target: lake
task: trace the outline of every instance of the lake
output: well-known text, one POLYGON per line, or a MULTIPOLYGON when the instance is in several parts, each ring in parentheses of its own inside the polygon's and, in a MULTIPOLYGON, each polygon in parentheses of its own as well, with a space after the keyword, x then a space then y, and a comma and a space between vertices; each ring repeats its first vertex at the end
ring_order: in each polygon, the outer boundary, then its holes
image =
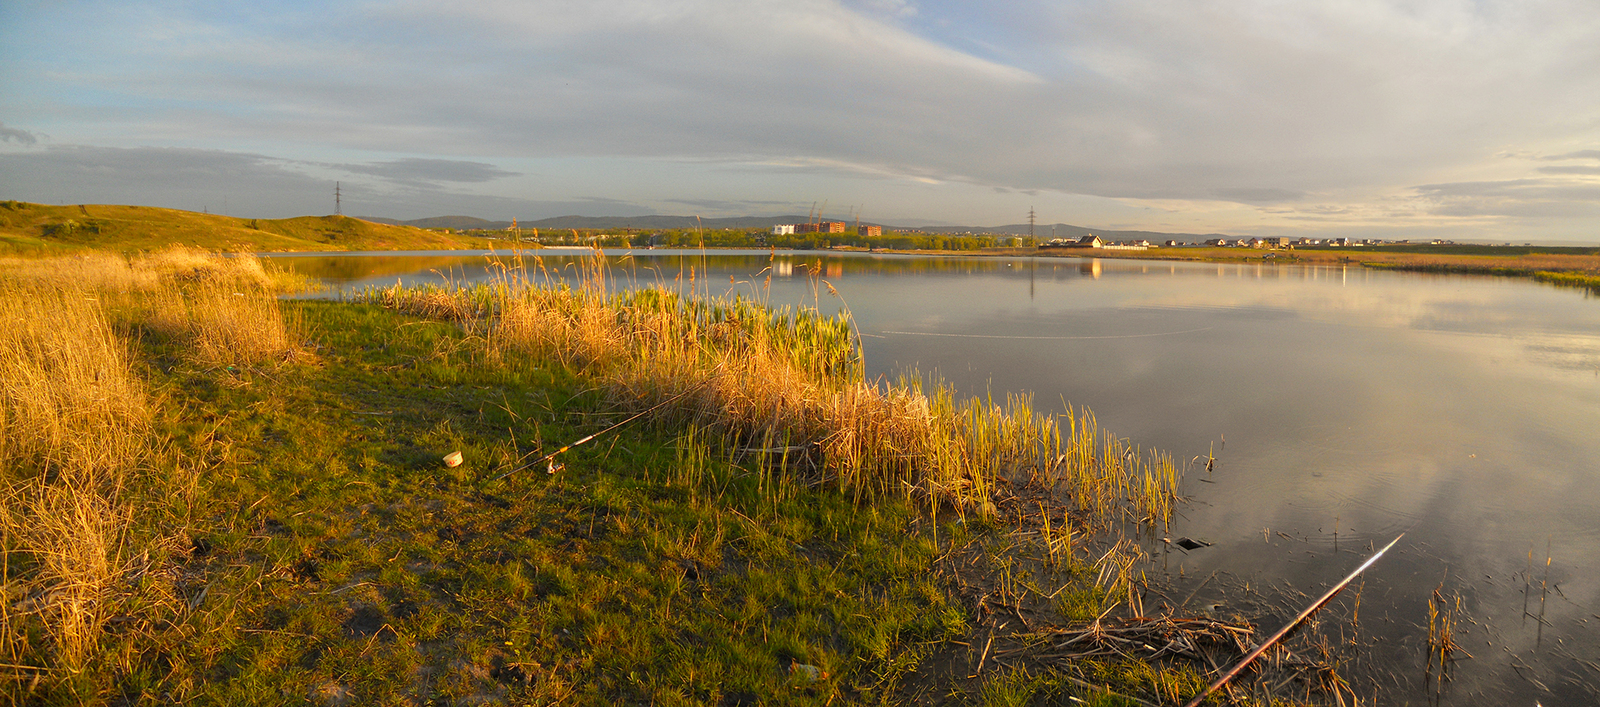
MULTIPOLYGON (((1213 471, 1190 467, 1182 489, 1189 499, 1167 535, 1214 543, 1185 554, 1152 539, 1150 572, 1180 598, 1199 588, 1195 605, 1222 601, 1274 631, 1286 615, 1269 607, 1317 595, 1402 531, 1406 538, 1329 609, 1324 622, 1358 620, 1357 641, 1370 645, 1349 666, 1360 694, 1381 704, 1595 704, 1600 695, 1600 467, 1600 301, 1583 292, 1517 279, 1372 271, 1358 266, 1243 265, 1069 258, 938 257, 782 252, 770 262, 765 252, 617 252, 613 267, 623 281, 723 292, 731 288, 776 304, 807 303, 831 312, 847 305, 861 328, 870 375, 891 375, 908 367, 940 375, 964 393, 1032 391, 1042 412, 1070 405, 1092 408, 1104 428, 1185 461, 1216 450, 1213 471), (1444 596, 1460 595, 1466 611, 1458 641, 1474 657, 1456 663, 1442 692, 1424 676, 1428 597, 1441 585, 1444 596), (809 263, 838 291, 837 298, 807 277, 809 263)), ((274 261, 320 279, 339 292, 406 282, 469 282, 495 276, 483 256, 450 253, 272 256, 274 261)), ((541 264, 562 273, 578 256, 549 253, 541 264)))

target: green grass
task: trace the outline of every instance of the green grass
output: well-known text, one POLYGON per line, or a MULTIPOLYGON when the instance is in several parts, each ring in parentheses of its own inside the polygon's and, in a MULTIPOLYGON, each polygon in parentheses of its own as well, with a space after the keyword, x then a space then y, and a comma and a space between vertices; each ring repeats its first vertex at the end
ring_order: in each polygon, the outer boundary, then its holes
POLYGON ((296 304, 317 345, 314 360, 258 369, 210 369, 189 363, 184 350, 152 333, 139 337, 153 387, 163 398, 158 428, 169 438, 169 465, 147 481, 135 537, 171 539, 117 607, 130 621, 113 623, 90 670, 22 692, 23 700, 47 705, 103 701, 269 704, 352 695, 356 703, 510 701, 630 702, 808 704, 839 697, 868 699, 915 665, 916 646, 964 632, 965 621, 927 571, 935 546, 914 529, 915 511, 893 502, 864 507, 835 492, 762 494, 758 475, 730 465, 693 436, 646 428, 568 452, 558 474, 535 468, 495 481, 530 451, 577 439, 606 423, 595 396, 563 369, 486 367, 475 361, 473 343, 454 325, 414 320, 368 305, 296 304), (459 448, 468 462, 448 470, 439 459, 459 448))
POLYGON ((343 216, 301 217, 285 219, 248 219, 152 207, 111 205, 81 205, 55 206, 13 201, 0 202, 0 253, 46 255, 93 250, 108 250, 118 252, 152 251, 176 244, 216 251, 329 251, 486 248, 493 242, 487 239, 370 222, 343 216))
MULTIPOLYGON (((1131 597, 1130 548, 1091 568, 1068 531, 1101 516, 1156 521, 1168 514, 1115 498, 1156 482, 1120 440, 1101 435, 1087 410, 1070 415, 1040 477, 1070 488, 1079 505, 1025 540, 1013 534, 1032 512, 978 487, 943 508, 988 509, 947 519, 936 536, 926 496, 892 490, 863 494, 863 484, 737 447, 774 443, 711 406, 657 413, 538 466, 527 462, 608 427, 638 407, 638 396, 616 396, 617 373, 654 337, 693 346, 655 350, 653 375, 676 361, 692 372, 714 342, 734 342, 748 358, 757 340, 775 342, 780 355, 758 371, 798 366, 823 381, 858 386, 858 355, 847 320, 819 320, 742 303, 693 303, 650 290, 612 300, 628 327, 603 328, 601 303, 550 292, 546 314, 565 311, 573 320, 526 321, 516 342, 505 317, 519 305, 490 292, 387 291, 388 306, 272 300, 277 274, 235 258, 214 262, 185 251, 145 257, 11 261, 0 272, 19 292, 39 286, 96 315, 126 348, 149 414, 138 419, 138 453, 116 467, 115 483, 60 491, 95 503, 116 538, 80 538, 105 556, 106 577, 80 587, 85 650, 63 658, 40 577, 52 544, 2 531, 0 695, 25 704, 549 704, 1027 703, 1075 698, 1102 705, 1125 704, 1119 693, 1172 698, 1197 691, 1194 669, 1141 663, 1000 666, 966 681, 980 637, 993 639, 995 616, 969 593, 983 586, 1029 604, 1036 619, 1085 622, 1131 597), (281 307, 291 341, 263 357, 198 356, 195 330, 162 308, 173 296, 194 299, 214 289, 237 301, 281 307), (254 284, 233 295, 229 271, 254 284), (451 469, 441 460, 455 450, 467 461, 451 469)), ((934 415, 934 431, 953 440, 928 463, 958 463, 979 479, 996 478, 1012 447, 1045 436, 1025 398, 956 403, 950 390, 935 385, 933 402, 905 408, 934 415)), ((9 504, 55 482, 13 478, 40 466, 9 453, 0 462, 8 519, 51 517, 44 506, 9 504)), ((731 389, 744 397, 759 393, 756 375, 731 389)), ((245 334, 253 328, 230 319, 218 326, 245 334)), ((1038 453, 1007 462, 1029 470, 1038 453)), ((850 452, 820 444, 807 454, 850 452)), ((863 407, 861 418, 899 409, 863 407)))

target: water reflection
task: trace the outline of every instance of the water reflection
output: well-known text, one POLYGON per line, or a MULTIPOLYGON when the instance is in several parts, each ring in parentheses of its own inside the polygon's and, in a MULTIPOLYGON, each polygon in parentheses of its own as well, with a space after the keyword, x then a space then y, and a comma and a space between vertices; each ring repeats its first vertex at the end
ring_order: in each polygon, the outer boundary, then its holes
MULTIPOLYGON (((1420 687, 1427 596, 1442 583, 1463 593, 1474 622, 1462 640, 1478 659, 1458 670, 1445 704, 1594 702, 1589 663, 1600 664, 1600 645, 1590 627, 1600 603, 1600 434, 1600 307, 1580 293, 1521 280, 1387 272, 1335 265, 1224 264, 1053 258, 940 258, 867 255, 638 251, 615 254, 616 280, 838 308, 847 302, 867 338, 870 373, 887 376, 908 367, 937 372, 966 392, 1033 390, 1040 405, 1088 404, 1108 429, 1187 458, 1219 445, 1221 460, 1213 474, 1191 473, 1184 489, 1193 499, 1171 532, 1215 542, 1213 547, 1163 558, 1168 579, 1186 590, 1214 570, 1309 592, 1343 576, 1367 549, 1405 531, 1408 539, 1369 575, 1362 592, 1363 629, 1385 636, 1372 667, 1413 669, 1419 680, 1390 684, 1379 704, 1427 701, 1420 687), (1547 542, 1553 559, 1543 623, 1522 616, 1530 551, 1542 566, 1547 542)), ((280 262, 341 287, 490 279, 503 272, 483 256, 424 254, 415 258, 288 258, 280 262)), ((528 268, 553 276, 571 272, 579 256, 543 253, 528 268)))

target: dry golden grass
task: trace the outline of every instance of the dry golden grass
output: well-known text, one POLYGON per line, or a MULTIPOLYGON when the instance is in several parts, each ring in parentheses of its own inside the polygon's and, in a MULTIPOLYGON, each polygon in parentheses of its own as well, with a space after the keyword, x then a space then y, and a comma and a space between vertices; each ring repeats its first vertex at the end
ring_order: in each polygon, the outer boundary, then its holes
POLYGON ((273 291, 290 283, 247 254, 221 256, 172 247, 158 253, 128 258, 101 253, 48 259, 0 261, 0 550, 5 556, 0 614, 0 663, 7 665, 0 673, 12 682, 47 676, 56 681, 82 671, 93 659, 111 608, 122 595, 131 555, 129 532, 135 514, 125 492, 132 478, 147 467, 152 454, 151 425, 154 403, 134 367, 134 354, 126 331, 142 327, 185 340, 194 359, 212 365, 248 365, 283 359, 299 351, 294 322, 286 322, 273 291))
POLYGON ((616 409, 630 412, 655 408, 657 421, 713 430, 733 455, 803 476, 803 482, 831 484, 865 497, 891 494, 917 497, 988 515, 995 484, 1001 479, 1036 478, 1067 485, 1082 510, 1160 524, 1169 520, 1179 478, 1169 456, 1145 452, 1099 430, 1092 413, 1069 410, 1063 415, 1039 415, 1027 396, 1011 395, 1002 403, 980 398, 959 399, 948 386, 911 374, 891 383, 865 381, 860 348, 848 315, 826 318, 813 309, 771 308, 740 299, 688 298, 661 287, 607 294, 600 255, 584 268, 578 283, 540 286, 514 266, 496 286, 473 289, 395 288, 370 293, 374 301, 419 315, 452 319, 483 332, 489 359, 504 365, 551 358, 596 380, 616 409))
POLYGON ((160 251, 128 257, 100 252, 41 259, 0 258, 0 276, 11 282, 90 290, 105 294, 119 294, 148 292, 176 285, 199 283, 216 283, 242 290, 281 291, 305 286, 303 279, 283 271, 268 270, 260 259, 249 253, 222 255, 175 245, 160 251))
POLYGON ((262 364, 291 358, 300 352, 297 322, 286 320, 275 296, 276 292, 303 288, 306 283, 285 272, 267 269, 260 259, 248 253, 220 255, 174 245, 157 252, 128 257, 99 253, 44 259, 11 259, 0 261, 0 276, 15 286, 86 291, 127 312, 159 334, 186 340, 192 358, 201 364, 220 367, 262 364))
MULTIPOLYGON (((82 670, 95 649, 121 578, 126 575, 126 538, 130 520, 130 510, 120 504, 115 491, 77 482, 51 484, 36 480, 10 490, 15 500, 8 500, 3 526, 8 542, 32 556, 32 571, 16 586, 21 597, 7 597, 13 611, 21 611, 5 618, 21 620, 35 613, 51 642, 49 667, 74 673, 82 670)), ((6 656, 8 663, 16 663, 21 656, 6 656)), ((18 624, 4 628, 17 631, 18 624)))
POLYGON ((94 648, 106 616, 105 604, 121 571, 129 514, 118 499, 127 476, 147 454, 151 405, 144 385, 135 374, 127 341, 115 334, 95 295, 83 290, 0 282, 0 541, 7 558, 4 573, 4 610, 0 610, 0 661, 13 665, 44 657, 52 671, 79 671, 94 648), (35 626, 49 644, 43 647, 28 646, 24 626, 35 626))
POLYGON ((164 288, 150 295, 151 312, 146 320, 151 329, 159 334, 187 340, 189 354, 196 362, 211 366, 247 366, 291 359, 300 352, 297 322, 286 318, 277 299, 269 294, 254 290, 236 291, 231 284, 210 282, 183 288, 164 288))
POLYGON ((85 290, 0 286, 0 404, 0 454, 9 469, 92 479, 125 466, 135 459, 143 445, 138 441, 151 414, 144 387, 132 370, 132 358, 127 343, 114 332, 95 295, 85 290))

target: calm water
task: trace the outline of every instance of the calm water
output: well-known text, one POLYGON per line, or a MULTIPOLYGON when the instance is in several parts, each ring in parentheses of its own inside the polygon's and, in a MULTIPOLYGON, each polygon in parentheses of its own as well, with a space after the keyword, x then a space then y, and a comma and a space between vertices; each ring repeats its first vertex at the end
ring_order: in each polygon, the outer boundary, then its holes
MULTIPOLYGON (((1040 409, 1086 404, 1106 428, 1185 460, 1218 449, 1215 471, 1190 470, 1183 489, 1191 498, 1170 533, 1214 542, 1213 547, 1161 557, 1150 569, 1184 595, 1215 571, 1232 582, 1316 594, 1360 563, 1368 548, 1407 533, 1396 550, 1369 571, 1361 592, 1360 627, 1379 643, 1356 662, 1367 692, 1382 684, 1378 704, 1430 703, 1423 675, 1427 597, 1437 587, 1462 594, 1471 622, 1458 640, 1475 658, 1456 664, 1443 704, 1596 704, 1600 696, 1600 380, 1600 299, 1523 280, 1378 272, 1352 267, 1202 264, 1064 259, 935 258, 797 253, 777 256, 769 298, 774 303, 806 302, 837 310, 842 300, 812 287, 802 264, 817 262, 862 326, 870 372, 889 375, 910 366, 940 374, 964 392, 1033 390, 1040 409), (1548 546, 1550 588, 1540 608, 1548 546)), ((285 257, 278 261, 346 289, 449 279, 460 282, 492 276, 481 256, 419 255, 285 257)), ((758 290, 768 256, 639 251, 615 266, 635 282, 695 283, 714 292, 758 290)), ((1269 631, 1282 622, 1281 612, 1254 615, 1269 631)), ((1346 593, 1330 616, 1348 616, 1354 596, 1346 593)), ((571 259, 557 255, 542 262, 558 273, 571 259)))

